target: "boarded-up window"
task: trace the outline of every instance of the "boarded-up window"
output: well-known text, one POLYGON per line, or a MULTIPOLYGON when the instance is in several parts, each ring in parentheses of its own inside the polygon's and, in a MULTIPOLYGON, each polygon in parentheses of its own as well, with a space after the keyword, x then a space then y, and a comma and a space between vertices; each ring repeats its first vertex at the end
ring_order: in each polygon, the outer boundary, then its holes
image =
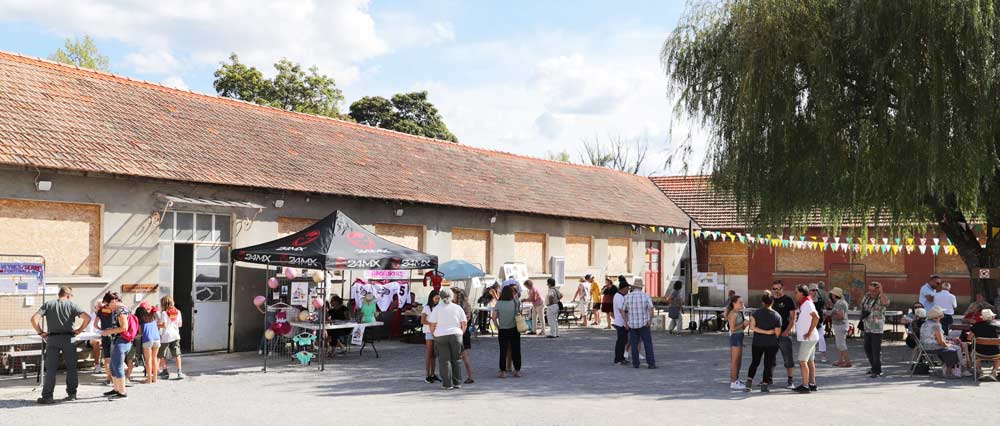
POLYGON ((776 271, 783 272, 824 272, 824 251, 804 249, 776 248, 776 271))
POLYGON ((279 236, 286 236, 302 230, 316 223, 319 219, 304 218, 296 217, 278 217, 278 232, 279 236))
POLYGON ((45 256, 47 276, 88 275, 100 275, 101 225, 101 206, 94 204, 62 203, 58 202, 0 199, 0 252, 7 254, 25 254, 45 256))
POLYGON ((583 275, 591 264, 592 260, 592 238, 588 236, 582 236, 570 235, 566 237, 566 270, 569 275, 583 275))
POLYGON ((413 225, 387 224, 375 224, 376 234, 385 239, 408 248, 423 251, 424 230, 423 226, 413 225))
POLYGON ((711 271, 722 272, 717 265, 723 265, 725 274, 736 275, 746 275, 748 272, 748 250, 746 245, 734 242, 713 241, 708 243, 708 263, 711 271))
POLYGON ((626 274, 631 271, 630 264, 630 239, 626 238, 608 238, 608 253, 607 276, 626 274))
POLYGON ((862 263, 866 265, 866 274, 876 273, 889 274, 901 274, 905 273, 905 257, 904 253, 894 254, 873 253, 862 256, 859 254, 854 254, 854 263, 862 263))
POLYGON ((451 258, 464 260, 477 265, 485 271, 491 271, 491 232, 487 230, 460 228, 452 228, 451 239, 451 258))
POLYGON ((941 254, 934 256, 935 266, 935 272, 939 274, 943 274, 969 276, 969 270, 958 254, 952 255, 941 254))
POLYGON ((547 238, 546 234, 528 233, 515 233, 515 244, 514 257, 516 262, 526 263, 529 273, 545 273, 546 242, 547 238))

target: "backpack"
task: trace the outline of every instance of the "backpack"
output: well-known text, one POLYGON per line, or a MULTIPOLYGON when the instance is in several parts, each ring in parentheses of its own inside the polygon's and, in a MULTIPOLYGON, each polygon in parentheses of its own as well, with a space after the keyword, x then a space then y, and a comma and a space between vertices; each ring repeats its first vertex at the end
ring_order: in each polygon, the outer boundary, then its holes
POLYGON ((119 336, 124 342, 132 343, 138 333, 139 328, 139 324, 138 319, 134 314, 129 313, 127 317, 128 326, 125 331, 119 334, 119 336))

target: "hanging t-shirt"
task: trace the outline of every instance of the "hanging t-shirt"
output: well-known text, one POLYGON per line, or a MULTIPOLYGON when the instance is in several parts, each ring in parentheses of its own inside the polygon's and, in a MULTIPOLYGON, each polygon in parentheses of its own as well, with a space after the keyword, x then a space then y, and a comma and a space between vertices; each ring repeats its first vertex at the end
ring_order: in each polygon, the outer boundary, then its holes
POLYGON ((411 298, 410 289, 410 284, 407 282, 398 281, 394 283, 398 286, 397 293, 398 299, 398 303, 399 307, 410 304, 413 302, 411 298))
POLYGON ((373 287, 375 294, 376 300, 379 310, 384 312, 388 310, 392 303, 394 296, 399 292, 399 285, 397 281, 382 285, 374 285, 373 287))
POLYGON ((360 280, 357 280, 351 287, 351 298, 353 298, 355 302, 355 307, 360 307, 363 303, 364 299, 367 294, 375 294, 375 290, 374 285, 368 283, 360 280))

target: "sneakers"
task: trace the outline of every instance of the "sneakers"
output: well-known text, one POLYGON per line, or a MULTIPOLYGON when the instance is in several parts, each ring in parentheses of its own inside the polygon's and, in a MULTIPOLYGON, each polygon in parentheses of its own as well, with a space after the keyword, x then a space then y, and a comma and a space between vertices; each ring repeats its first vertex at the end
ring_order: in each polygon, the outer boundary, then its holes
POLYGON ((747 387, 742 383, 738 381, 735 381, 730 384, 730 389, 736 391, 746 391, 747 387))
POLYGON ((452 386, 446 386, 442 388, 445 390, 452 390, 455 388, 452 386))
POLYGON ((176 379, 178 380, 182 380, 186 378, 187 376, 181 372, 178 372, 176 375, 176 379))
POLYGON ((748 379, 745 383, 745 390, 746 392, 750 392, 752 389, 752 380, 750 380, 748 379))
POLYGON ((789 389, 794 390, 796 387, 793 382, 793 378, 788 378, 787 381, 786 389, 789 389))
POLYGON ((110 400, 123 399, 128 397, 127 394, 124 394, 115 392, 115 394, 109 396, 108 399, 110 400))
POLYGON ((816 384, 812 384, 808 385, 809 392, 817 392, 818 390, 818 386, 817 388, 816 384))
POLYGON ((763 393, 769 393, 769 385, 765 383, 760 385, 760 392, 763 393))
POLYGON ((433 376, 426 376, 424 381, 429 384, 435 383, 432 377, 433 376))
POLYGON ((55 400, 53 398, 49 397, 41 397, 36 400, 37 404, 46 405, 54 404, 55 400))
POLYGON ((461 384, 457 384, 459 385, 454 385, 453 388, 456 389, 461 389, 462 385, 461 387, 461 384))
POLYGON ((68 402, 77 400, 77 395, 75 394, 68 394, 64 399, 63 397, 63 401, 68 402))
POLYGON ((168 370, 163 370, 158 374, 158 378, 161 379, 165 379, 163 380, 169 379, 169 374, 168 370))
POLYGON ((93 374, 97 374, 98 375, 103 373, 103 370, 100 364, 95 365, 95 366, 93 374))
POLYGON ((101 395, 106 396, 110 396, 114 395, 118 393, 116 390, 110 390, 112 391, 105 392, 101 395))
POLYGON ((792 389, 794 392, 802 394, 806 394, 810 393, 810 388, 804 385, 800 385, 792 389))

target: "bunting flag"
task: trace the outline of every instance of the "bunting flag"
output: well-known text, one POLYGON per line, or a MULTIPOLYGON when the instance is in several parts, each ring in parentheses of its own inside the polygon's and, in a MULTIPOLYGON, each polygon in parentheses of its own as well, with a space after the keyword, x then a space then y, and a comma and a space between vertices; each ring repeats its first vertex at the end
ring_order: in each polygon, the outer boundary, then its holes
POLYGON ((933 254, 936 255, 938 255, 940 250, 940 246, 936 244, 931 246, 933 254))
POLYGON ((921 254, 925 254, 926 252, 926 245, 921 244, 921 245, 918 246, 919 251, 921 254))
MULTIPOLYGON (((704 230, 689 230, 682 228, 642 225, 630 225, 634 231, 642 231, 647 228, 651 231, 669 235, 685 236, 716 241, 733 242, 749 245, 759 245, 796 250, 813 250, 849 253, 878 254, 927 254, 927 248, 931 247, 931 253, 935 255, 958 255, 958 248, 947 238, 929 236, 925 237, 869 237, 865 238, 846 236, 797 235, 745 234, 741 232, 704 230)), ((1000 227, 989 229, 996 234, 1000 234, 1000 227)))
POLYGON ((898 245, 892 245, 892 252, 894 255, 899 253, 900 246, 898 245))
POLYGON ((908 246, 912 246, 914 242, 914 238, 907 238, 906 241, 908 246))
POLYGON ((900 245, 902 240, 902 239, 897 237, 894 241, 895 241, 896 245, 900 245))
POLYGON ((939 245, 940 239, 938 238, 934 238, 932 239, 934 244, 935 245, 939 245))
POLYGON ((888 244, 889 240, 889 238, 883 237, 882 239, 883 245, 884 245, 888 244))

